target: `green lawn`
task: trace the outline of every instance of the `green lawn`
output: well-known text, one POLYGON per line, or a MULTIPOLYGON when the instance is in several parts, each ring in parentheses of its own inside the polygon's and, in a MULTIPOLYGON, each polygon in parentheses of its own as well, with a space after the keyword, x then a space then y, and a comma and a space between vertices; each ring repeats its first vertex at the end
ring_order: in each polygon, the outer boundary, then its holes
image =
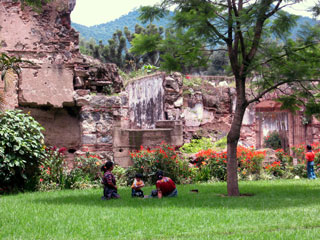
MULTIPOLYGON (((320 180, 281 180, 273 181, 240 182, 240 192, 255 194, 251 197, 240 197, 236 198, 222 197, 221 194, 226 194, 226 183, 221 183, 178 186, 179 197, 170 199, 131 199, 129 188, 120 189, 121 200, 100 201, 102 190, 69 190, 43 193, 39 192, 5 196, 0 196, 0 239, 160 239, 320 239, 320 180), (190 189, 198 188, 200 193, 190 193, 190 189)), ((148 194, 152 188, 148 186, 145 190, 148 194)))

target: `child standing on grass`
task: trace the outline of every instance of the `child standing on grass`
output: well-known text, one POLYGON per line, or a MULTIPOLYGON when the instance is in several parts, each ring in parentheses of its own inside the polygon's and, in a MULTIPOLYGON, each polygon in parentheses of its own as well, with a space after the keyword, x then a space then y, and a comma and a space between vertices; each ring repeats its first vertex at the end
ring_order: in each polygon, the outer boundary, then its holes
POLYGON ((108 200, 112 198, 118 199, 121 196, 117 193, 117 189, 116 182, 114 175, 112 173, 113 167, 114 169, 113 162, 109 161, 110 162, 106 162, 101 168, 101 172, 102 170, 104 173, 102 180, 102 184, 104 185, 104 196, 101 197, 102 200, 108 200))
POLYGON ((144 197, 144 194, 142 190, 141 189, 143 186, 144 188, 144 182, 142 180, 142 174, 139 174, 139 173, 135 175, 135 178, 133 183, 131 187, 132 189, 132 197, 144 197))
POLYGON ((316 179, 316 176, 314 172, 314 161, 315 155, 313 151, 312 152, 312 147, 309 145, 306 146, 307 152, 305 155, 305 156, 307 163, 307 169, 308 179, 316 179))

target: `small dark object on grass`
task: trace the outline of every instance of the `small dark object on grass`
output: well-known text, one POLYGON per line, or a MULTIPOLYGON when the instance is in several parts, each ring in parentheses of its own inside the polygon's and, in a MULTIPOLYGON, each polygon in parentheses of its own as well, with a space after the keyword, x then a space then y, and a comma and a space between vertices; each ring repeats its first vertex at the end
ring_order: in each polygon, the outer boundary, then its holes
POLYGON ((199 193, 199 190, 197 189, 193 189, 189 191, 192 193, 199 193))
MULTIPOLYGON (((255 194, 247 193, 242 193, 244 194, 239 194, 241 195, 236 197, 253 197, 254 195, 255 194)), ((230 197, 226 194, 217 194, 218 196, 223 197, 230 197)))

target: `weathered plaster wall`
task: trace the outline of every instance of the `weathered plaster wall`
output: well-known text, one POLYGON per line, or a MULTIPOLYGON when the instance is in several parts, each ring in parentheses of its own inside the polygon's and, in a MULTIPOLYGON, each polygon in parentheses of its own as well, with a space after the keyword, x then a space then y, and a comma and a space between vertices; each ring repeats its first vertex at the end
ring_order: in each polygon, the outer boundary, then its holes
POLYGON ((50 108, 46 109, 30 108, 28 107, 24 108, 22 107, 23 112, 28 113, 34 117, 45 129, 44 133, 45 137, 45 143, 50 145, 55 146, 65 147, 72 152, 80 147, 81 143, 80 139, 80 126, 78 117, 79 113, 79 109, 75 108, 70 108, 58 109, 50 108))
POLYGON ((128 92, 129 102, 129 106, 130 122, 131 128, 150 128, 154 128, 156 121, 164 119, 164 91, 163 87, 164 75, 163 73, 158 73, 151 75, 137 79, 135 79, 129 83, 126 87, 126 91, 128 92))
POLYGON ((43 7, 43 11, 39 13, 26 6, 22 10, 19 2, 7 1, 0 3, 0 31, 2 51, 21 57, 24 59, 32 61, 34 65, 23 64, 23 71, 18 83, 18 102, 22 105, 50 105, 56 107, 62 107, 64 104, 73 105, 73 66, 67 64, 74 61, 74 58, 79 54, 77 45, 78 43, 78 34, 70 26, 70 21, 67 19, 74 5, 74 1, 67 1, 57 0, 43 7))

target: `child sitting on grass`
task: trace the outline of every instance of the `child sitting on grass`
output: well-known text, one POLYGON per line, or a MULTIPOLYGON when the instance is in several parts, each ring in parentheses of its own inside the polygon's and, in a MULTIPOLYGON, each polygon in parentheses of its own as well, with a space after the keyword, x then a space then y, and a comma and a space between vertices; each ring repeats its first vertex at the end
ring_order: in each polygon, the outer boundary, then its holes
POLYGON ((117 189, 116 182, 114 175, 112 173, 113 167, 114 169, 113 162, 109 161, 110 162, 106 162, 101 168, 101 172, 102 170, 104 173, 102 180, 102 184, 104 185, 104 196, 101 197, 102 200, 108 200, 112 198, 118 199, 121 196, 117 193, 117 189))
POLYGON ((143 190, 142 192, 141 188, 144 187, 144 182, 142 180, 142 174, 139 174, 139 173, 135 175, 135 178, 133 183, 131 187, 132 189, 132 197, 141 197, 143 198, 144 197, 143 190))

